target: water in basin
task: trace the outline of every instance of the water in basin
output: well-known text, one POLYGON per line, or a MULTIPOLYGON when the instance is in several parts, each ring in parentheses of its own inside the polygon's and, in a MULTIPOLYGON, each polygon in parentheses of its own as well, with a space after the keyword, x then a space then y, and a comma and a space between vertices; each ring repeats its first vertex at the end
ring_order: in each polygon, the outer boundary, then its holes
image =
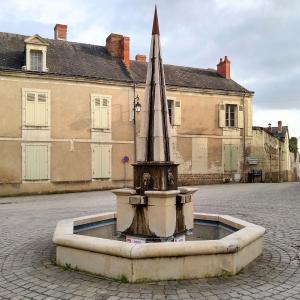
MULTIPOLYGON (((238 230, 237 229, 223 223, 217 221, 205 220, 194 220, 194 226, 193 231, 187 234, 185 238, 186 241, 207 240, 216 240, 221 239, 226 236, 238 230)), ((96 237, 110 239, 125 241, 126 237, 117 233, 116 228, 116 219, 108 219, 110 220, 101 221, 80 225, 74 226, 74 233, 76 234, 96 237)), ((152 240, 155 242, 155 239, 152 240)))

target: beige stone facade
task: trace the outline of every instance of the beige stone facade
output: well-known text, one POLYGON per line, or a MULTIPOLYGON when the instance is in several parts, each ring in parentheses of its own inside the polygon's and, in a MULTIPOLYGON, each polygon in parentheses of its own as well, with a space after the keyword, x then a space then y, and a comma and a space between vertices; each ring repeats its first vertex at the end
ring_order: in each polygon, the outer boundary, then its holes
POLYGON ((257 171, 262 169, 262 182, 299 181, 299 155, 295 155, 289 151, 289 140, 288 131, 284 132, 283 138, 279 138, 274 135, 270 129, 259 127, 253 127, 253 138, 251 143, 249 159, 250 165, 250 171, 253 170, 257 171))
MULTIPOLYGON (((1 156, 0 161, 0 195, 70 191, 98 189, 125 186, 125 168, 121 158, 128 155, 129 163, 126 167, 126 178, 129 184, 132 179, 132 168, 130 164, 134 161, 134 146, 133 137, 134 131, 132 119, 133 94, 139 95, 142 107, 144 103, 144 85, 138 86, 135 91, 132 84, 119 84, 107 82, 80 80, 72 78, 57 78, 34 75, 2 72, 0 76, 0 94, 2 106, 0 113, 1 124, 0 129, 1 156), (24 156, 23 152, 24 145, 37 144, 48 146, 48 178, 41 180, 25 180, 24 175, 24 156), (49 119, 47 127, 35 126, 27 126, 24 122, 24 91, 45 91, 48 96, 48 108, 49 119), (111 100, 111 126, 109 130, 94 130, 92 124, 92 117, 91 98, 94 94, 108 96, 111 100), (92 154, 93 146, 98 144, 111 145, 111 177, 102 179, 93 179, 93 163, 92 154)), ((169 87, 167 93, 168 99, 180 100, 180 125, 172 126, 174 155, 176 162, 180 163, 179 171, 181 183, 189 183, 196 178, 198 183, 213 181, 222 181, 223 177, 234 178, 234 174, 243 174, 243 155, 244 143, 247 148, 252 136, 252 94, 247 95, 230 92, 191 90, 169 87), (241 107, 243 120, 239 128, 220 127, 220 106, 228 103, 241 107), (226 145, 234 145, 237 150, 237 163, 232 170, 224 170, 224 149, 226 145)), ((137 136, 139 133, 141 120, 137 113, 137 136)))
MULTIPOLYGON (((67 33, 67 25, 57 24, 54 29, 54 39, 46 39, 36 35, 30 37, 14 34, 0 33, 0 86, 0 196, 18 194, 75 191, 123 187, 131 184, 133 175, 131 163, 135 161, 136 150, 140 144, 135 145, 141 134, 142 114, 137 113, 134 123, 134 103, 137 96, 142 107, 147 103, 144 99, 147 64, 145 56, 138 55, 135 61, 129 59, 130 38, 113 33, 106 39, 106 46, 83 44, 66 41, 67 33), (125 156, 129 157, 129 162, 124 164, 122 160, 125 156)), ((221 58, 216 70, 164 65, 172 138, 171 144, 174 161, 179 164, 179 184, 219 183, 226 181, 241 181, 247 172, 246 156, 252 136, 252 93, 230 79, 230 62, 226 56, 223 62, 221 58)))

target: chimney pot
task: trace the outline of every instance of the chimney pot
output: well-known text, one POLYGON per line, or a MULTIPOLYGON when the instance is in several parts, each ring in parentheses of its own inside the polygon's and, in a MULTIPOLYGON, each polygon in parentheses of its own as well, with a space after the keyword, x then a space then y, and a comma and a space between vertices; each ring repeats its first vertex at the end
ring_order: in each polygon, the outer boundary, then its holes
POLYGON ((142 62, 146 62, 146 55, 137 54, 135 57, 135 60, 138 61, 142 62))
POLYGON ((112 33, 107 37, 106 42, 106 47, 111 56, 116 57, 117 57, 123 60, 124 64, 128 67, 130 66, 130 38, 122 35, 112 33))
POLYGON ((282 131, 282 121, 278 121, 278 133, 281 133, 282 131))
POLYGON ((230 79, 230 61, 229 61, 227 56, 226 55, 223 61, 221 57, 220 60, 220 61, 217 66, 217 73, 226 78, 226 79, 230 79))
POLYGON ((67 40, 67 25, 61 24, 56 24, 54 28, 54 39, 57 40, 67 40))

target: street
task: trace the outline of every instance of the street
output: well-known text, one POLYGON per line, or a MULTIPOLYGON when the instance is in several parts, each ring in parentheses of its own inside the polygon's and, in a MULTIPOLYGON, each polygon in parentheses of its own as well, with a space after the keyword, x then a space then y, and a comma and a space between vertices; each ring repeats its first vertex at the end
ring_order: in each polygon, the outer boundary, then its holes
POLYGON ((248 266, 236 276, 176 281, 160 282, 148 284, 128 284, 66 269, 55 265, 55 249, 51 239, 58 220, 115 210, 115 197, 110 191, 0 198, 0 299, 116 299, 271 299, 300 299, 300 183, 258 184, 233 184, 201 186, 194 199, 194 209, 198 212, 228 214, 265 227, 266 231, 263 255, 248 266))

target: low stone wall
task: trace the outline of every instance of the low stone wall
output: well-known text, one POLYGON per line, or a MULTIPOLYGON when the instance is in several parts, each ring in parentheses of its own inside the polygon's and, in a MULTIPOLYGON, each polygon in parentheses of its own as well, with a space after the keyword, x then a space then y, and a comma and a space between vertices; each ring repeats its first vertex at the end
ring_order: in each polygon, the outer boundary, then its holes
POLYGON ((193 185, 212 184, 217 184, 227 182, 229 182, 233 180, 233 175, 231 174, 222 174, 218 173, 216 174, 178 174, 178 186, 183 185, 181 186, 188 185, 193 185))

